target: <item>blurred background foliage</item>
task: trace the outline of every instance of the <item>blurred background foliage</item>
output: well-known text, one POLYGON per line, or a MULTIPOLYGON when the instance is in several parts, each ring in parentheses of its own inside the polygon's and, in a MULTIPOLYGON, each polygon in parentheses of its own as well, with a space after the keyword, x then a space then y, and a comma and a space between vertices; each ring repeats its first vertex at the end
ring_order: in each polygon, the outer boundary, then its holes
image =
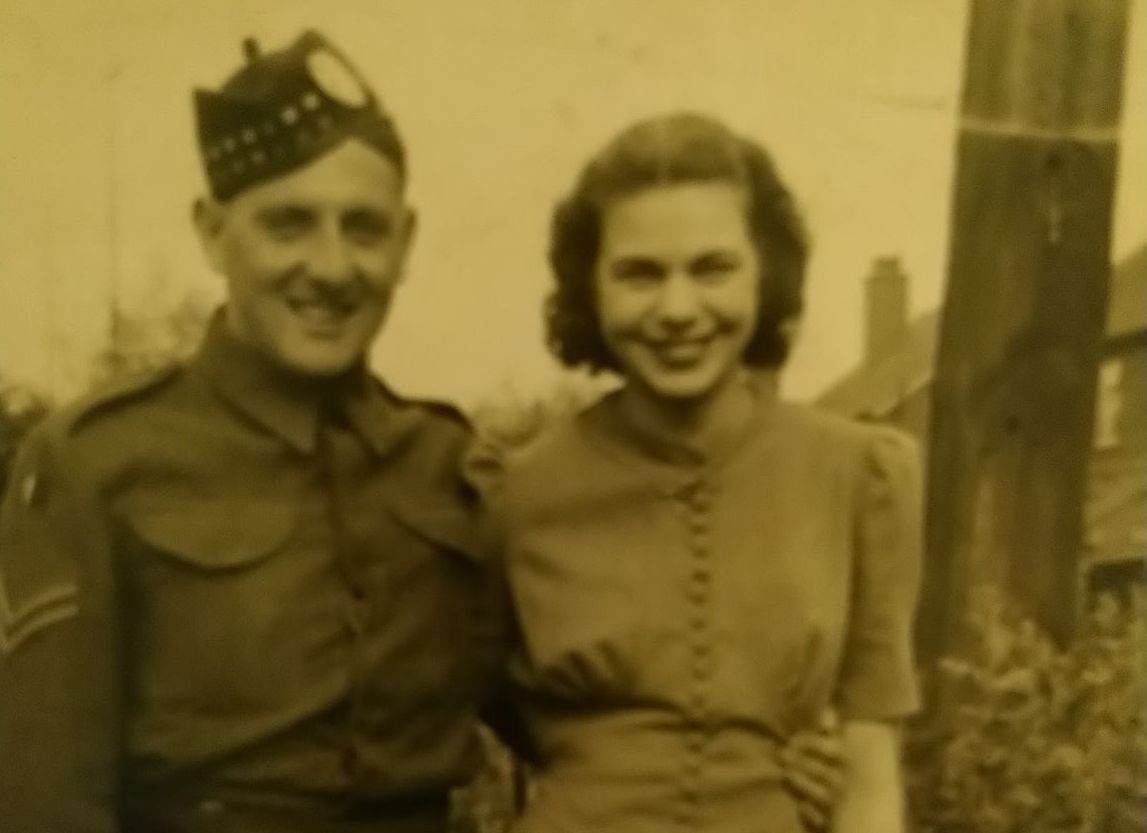
POLYGON ((905 764, 915 833, 1143 833, 1147 819, 1147 736, 1144 719, 1147 708, 1147 662, 1143 588, 1136 586, 1123 598, 1105 594, 1092 597, 1082 627, 1069 645, 1060 646, 1028 620, 1017 617, 994 587, 984 587, 974 596, 968 614, 969 644, 961 657, 942 660, 936 669, 923 669, 938 676, 952 705, 946 718, 915 725, 908 737, 905 764))

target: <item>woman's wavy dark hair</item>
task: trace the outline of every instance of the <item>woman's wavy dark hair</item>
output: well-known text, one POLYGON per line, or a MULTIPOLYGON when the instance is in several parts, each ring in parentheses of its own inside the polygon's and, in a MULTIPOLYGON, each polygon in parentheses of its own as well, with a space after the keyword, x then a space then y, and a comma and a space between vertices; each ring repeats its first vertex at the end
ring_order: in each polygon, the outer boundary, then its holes
POLYGON ((806 230, 792 196, 782 182, 768 153, 757 143, 737 135, 713 118, 697 114, 679 113, 638 122, 614 138, 586 165, 571 194, 557 205, 552 219, 549 258, 557 284, 545 307, 548 346, 563 364, 599 370, 618 370, 616 359, 602 337, 597 314, 594 276, 598 257, 603 210, 613 201, 651 187, 696 182, 730 182, 744 188, 748 197, 747 222, 762 265, 760 305, 757 329, 745 349, 744 361, 753 366, 778 367, 787 359, 790 344, 784 325, 802 312, 804 274, 809 245, 806 230))

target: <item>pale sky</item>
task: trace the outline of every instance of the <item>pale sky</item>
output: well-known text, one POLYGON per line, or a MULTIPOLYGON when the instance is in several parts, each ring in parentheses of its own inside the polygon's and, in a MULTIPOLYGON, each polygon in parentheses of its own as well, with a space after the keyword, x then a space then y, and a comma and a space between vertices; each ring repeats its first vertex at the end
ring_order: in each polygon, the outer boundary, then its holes
MULTIPOLYGON (((202 185, 193 143, 190 92, 195 85, 216 86, 240 64, 242 36, 254 34, 267 49, 277 48, 309 25, 323 30, 356 62, 396 119, 411 154, 412 194, 422 220, 409 278, 375 354, 375 366, 403 392, 470 403, 494 390, 541 390, 557 377, 542 345, 540 308, 550 280, 544 258, 550 210, 590 153, 606 138, 640 116, 682 108, 708 111, 766 144, 804 208, 814 239, 802 339, 785 375, 786 388, 798 398, 816 393, 854 365, 861 348, 861 282, 875 256, 898 255, 912 278, 912 312, 932 309, 941 301, 967 1, 957 0, 807 0, 797 3, 733 0, 348 0, 323 4, 290 0, 102 0, 0 0, 0 377, 66 393, 81 386, 106 335, 110 297, 132 312, 157 313, 190 293, 214 298, 220 283, 206 268, 191 231, 188 206, 202 185)), ((1141 243, 1147 230, 1147 121, 1143 61, 1145 0, 1132 0, 1134 13, 1113 255, 1117 257, 1141 243)))

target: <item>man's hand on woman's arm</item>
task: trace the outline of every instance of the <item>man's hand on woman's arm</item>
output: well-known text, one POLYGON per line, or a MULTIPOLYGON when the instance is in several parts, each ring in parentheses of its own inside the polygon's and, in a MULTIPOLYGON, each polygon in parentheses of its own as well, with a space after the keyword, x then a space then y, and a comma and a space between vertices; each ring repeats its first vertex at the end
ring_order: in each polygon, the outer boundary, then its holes
POLYGON ((780 751, 786 785, 796 797, 802 821, 807 830, 816 833, 829 830, 836 806, 840 801, 847 773, 844 744, 838 720, 834 711, 826 709, 816 729, 795 733, 780 751))

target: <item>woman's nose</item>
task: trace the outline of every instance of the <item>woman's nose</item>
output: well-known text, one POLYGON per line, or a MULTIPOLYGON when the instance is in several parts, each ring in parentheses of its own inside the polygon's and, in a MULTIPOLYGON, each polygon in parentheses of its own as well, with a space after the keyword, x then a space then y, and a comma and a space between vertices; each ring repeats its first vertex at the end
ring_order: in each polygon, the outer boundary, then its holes
POLYGON ((663 321, 670 324, 689 323, 700 314, 701 305, 696 286, 689 276, 680 272, 674 272, 665 279, 657 302, 657 315, 663 321))

